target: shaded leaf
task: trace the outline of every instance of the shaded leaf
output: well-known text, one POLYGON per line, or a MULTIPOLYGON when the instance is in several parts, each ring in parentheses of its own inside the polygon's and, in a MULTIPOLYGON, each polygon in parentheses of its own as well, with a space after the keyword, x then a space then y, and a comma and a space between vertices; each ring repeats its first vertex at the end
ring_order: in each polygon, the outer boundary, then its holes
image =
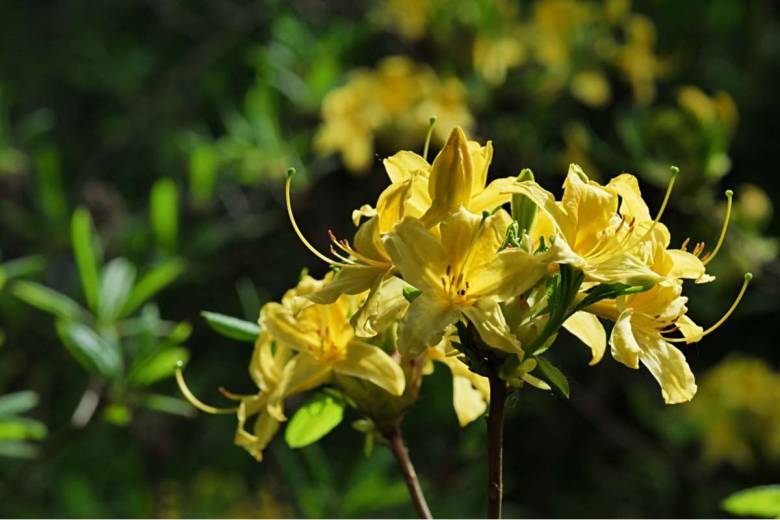
POLYGON ((11 288, 11 293, 18 298, 26 303, 43 311, 64 319, 76 320, 85 317, 88 313, 77 302, 65 295, 38 283, 26 281, 16 281, 11 288))
POLYGON ((109 262, 103 270, 101 280, 98 315, 102 319, 110 321, 118 317, 120 312, 127 300, 134 284, 136 273, 136 269, 129 261, 123 258, 116 258, 109 262))
POLYGON ((157 181, 152 188, 150 198, 150 220, 156 243, 162 249, 170 253, 175 252, 177 245, 179 200, 177 187, 171 178, 162 178, 157 181))
POLYGON ((254 343, 260 332, 260 328, 257 324, 226 315, 206 311, 202 311, 201 314, 211 328, 221 335, 229 338, 247 342, 254 343))
POLYGON ((0 396, 0 417, 20 414, 29 411, 37 405, 39 400, 38 396, 34 391, 26 390, 0 396))
POLYGON ((99 265, 96 247, 97 242, 93 230, 93 225, 91 216, 85 208, 79 208, 74 212, 71 222, 71 238, 73 251, 78 268, 84 294, 89 308, 96 312, 98 306, 99 288, 99 265))
POLYGON ((187 362, 191 353, 184 347, 162 347, 137 364, 131 371, 129 377, 129 382, 135 386, 147 386, 161 380, 171 376, 174 372, 176 367, 176 363, 180 361, 187 362))
POLYGON ((132 291, 120 313, 120 317, 127 316, 155 294, 170 284, 184 272, 185 266, 183 261, 176 259, 172 259, 165 262, 155 267, 144 275, 135 286, 132 291))
POLYGON ((570 398, 570 390, 568 380, 561 370, 547 360, 541 357, 536 357, 539 368, 549 382, 553 384, 566 398, 570 398))
POLYGON ((188 403, 181 399, 159 394, 150 393, 144 395, 140 403, 147 408, 154 411, 176 415, 187 417, 195 417, 195 409, 188 403))
POLYGON ((0 441, 0 456, 14 458, 32 459, 38 456, 39 451, 38 447, 31 443, 20 441, 0 441))
POLYGON ((99 335, 91 328, 84 324, 60 319, 57 323, 57 332, 66 347, 81 365, 91 373, 95 373, 110 379, 117 375, 122 367, 123 361, 117 345, 113 341, 108 341, 99 335))

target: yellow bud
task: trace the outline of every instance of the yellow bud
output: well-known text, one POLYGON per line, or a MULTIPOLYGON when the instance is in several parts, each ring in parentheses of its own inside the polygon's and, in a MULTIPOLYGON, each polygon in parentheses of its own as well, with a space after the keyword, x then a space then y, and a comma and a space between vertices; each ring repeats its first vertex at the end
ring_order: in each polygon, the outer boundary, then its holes
POLYGON ((468 147, 467 139, 461 127, 456 127, 451 132, 444 147, 437 156, 433 163, 429 181, 429 193, 433 202, 431 210, 435 207, 438 211, 447 213, 467 204, 470 198, 473 174, 473 167, 468 147))

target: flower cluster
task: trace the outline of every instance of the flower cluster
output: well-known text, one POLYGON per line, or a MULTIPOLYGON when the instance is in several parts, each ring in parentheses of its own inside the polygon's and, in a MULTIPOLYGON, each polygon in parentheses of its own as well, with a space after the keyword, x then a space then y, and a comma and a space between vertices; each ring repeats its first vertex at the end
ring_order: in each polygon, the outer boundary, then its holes
MULTIPOLYGON (((560 201, 536 182, 531 171, 487 182, 493 146, 472 141, 456 126, 434 160, 404 150, 383 161, 390 182, 373 205, 364 205, 352 214, 357 229, 352 242, 332 236, 331 254, 320 253, 304 236, 293 215, 289 176, 285 192, 291 224, 304 245, 332 268, 322 281, 307 276, 278 303, 265 304, 259 316, 261 330, 249 370, 260 391, 255 395, 226 395, 238 401, 239 426, 236 441, 258 458, 285 418, 284 403, 288 397, 325 385, 339 392, 382 433, 395 426, 417 397, 422 380, 434 361, 445 363, 453 374, 453 402, 460 424, 466 424, 483 414, 490 398, 489 381, 500 380, 510 389, 528 385, 547 390, 561 385, 562 374, 544 356, 563 327, 589 347, 593 364, 600 362, 609 344, 612 358, 633 369, 645 366, 659 383, 665 403, 689 402, 697 390, 694 378, 682 352, 673 345, 696 343, 726 320, 746 290, 748 275, 736 302, 716 324, 705 330, 687 315, 684 281, 703 283, 713 280, 705 268, 720 248, 727 230, 728 216, 714 251, 703 255, 704 246, 670 248, 670 232, 660 221, 674 182, 674 173, 660 210, 653 218, 633 176, 624 173, 601 185, 589 179, 579 166, 571 164, 560 201), (245 429, 246 420, 257 415, 252 432, 245 429), (614 322, 609 338, 601 320, 614 322)), ((200 408, 211 410, 191 396, 200 408)))
MULTIPOLYGON (((423 136, 431 114, 436 114, 442 127, 447 128, 458 125, 469 127, 473 119, 466 104, 464 87, 459 80, 452 78, 441 79, 428 67, 417 64, 403 56, 392 56, 381 61, 376 70, 361 69, 353 71, 347 83, 329 93, 323 101, 322 110, 323 123, 316 136, 315 146, 320 154, 340 153, 347 168, 354 172, 365 172, 371 164, 374 151, 374 140, 377 135, 412 136, 423 136)), ((443 141, 447 134, 436 136, 443 141)), ((404 146, 412 143, 395 143, 404 146)))

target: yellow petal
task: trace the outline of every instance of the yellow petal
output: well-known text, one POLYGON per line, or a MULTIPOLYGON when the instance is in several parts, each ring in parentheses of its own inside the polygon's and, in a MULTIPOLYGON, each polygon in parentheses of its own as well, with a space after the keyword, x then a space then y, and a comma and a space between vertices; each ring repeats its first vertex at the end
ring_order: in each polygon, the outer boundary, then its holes
POLYGON ((667 276, 675 278, 680 278, 697 280, 705 275, 705 267, 703 263, 699 258, 692 254, 681 250, 674 249, 665 251, 671 259, 672 264, 672 268, 667 276))
POLYGON ((496 255, 487 263, 469 274, 470 287, 468 294, 474 297, 494 297, 502 301, 523 293, 538 283, 547 271, 547 264, 545 255, 535 255, 525 252, 518 248, 511 248, 502 251, 496 255))
POLYGON ((642 338, 642 350, 640 357, 642 364, 646 366, 653 376, 659 383, 664 401, 668 404, 676 404, 691 401, 697 390, 694 376, 682 352, 656 335, 652 336, 648 335, 642 338))
POLYGON ((621 198, 620 213, 626 217, 635 218, 640 222, 651 220, 650 212, 646 204, 642 198, 638 182, 635 176, 625 173, 617 176, 608 183, 607 188, 611 189, 617 193, 621 198))
POLYGON ((675 323, 675 324, 683 336, 688 344, 700 341, 703 337, 704 329, 695 323, 691 318, 686 315, 682 315, 675 323))
POLYGON ((393 276, 388 278, 379 278, 358 310, 349 320, 355 330, 355 334, 359 337, 371 337, 386 329, 390 324, 400 318, 407 310, 409 303, 403 295, 403 289, 410 286, 398 278, 393 276))
POLYGON ((471 189, 471 194, 473 195, 483 190, 486 185, 488 170, 492 160, 493 154, 493 149, 492 142, 488 141, 484 147, 475 141, 468 141, 468 149, 472 164, 473 171, 471 189))
POLYGON ((626 309, 618 317, 614 325, 610 338, 610 342, 611 352, 614 359, 633 369, 639 369, 639 358, 641 349, 634 335, 632 324, 633 311, 630 309, 626 309))
POLYGON ((306 353, 299 353, 286 365, 279 383, 268 396, 268 412, 278 421, 286 421, 283 409, 283 401, 291 395, 302 392, 323 384, 329 377, 332 371, 331 365, 321 363, 306 353))
POLYGON ((393 262, 408 283, 424 291, 434 287, 441 288, 441 277, 445 274, 446 268, 445 253, 437 237, 423 226, 418 219, 405 218, 389 233, 383 239, 384 245, 393 262))
POLYGON ((506 321, 499 304, 497 300, 493 298, 481 298, 472 306, 463 309, 463 313, 466 315, 477 330, 482 340, 492 347, 511 353, 523 353, 519 340, 513 335, 509 326, 506 321))
POLYGON ((592 359, 589 365, 595 365, 601 360, 606 349, 606 333, 602 324, 596 316, 587 312, 580 311, 573 314, 564 322, 563 327, 583 342, 591 349, 592 355, 592 359))
POLYGON ((505 178, 501 179, 497 179, 478 191, 472 191, 472 196, 467 206, 468 210, 480 215, 483 211, 491 212, 496 208, 508 202, 511 198, 511 194, 507 190, 509 186, 515 183, 515 179, 505 178))
POLYGON ((286 346, 295 350, 302 351, 318 349, 320 346, 321 340, 315 331, 306 329, 301 327, 299 321, 295 319, 290 311, 282 305, 274 302, 265 305, 261 311, 260 322, 261 329, 268 331, 272 337, 286 346))
POLYGON ((609 190, 590 181, 578 165, 571 164, 564 185, 564 191, 561 204, 568 217, 565 222, 558 222, 564 235, 574 251, 579 252, 588 251, 600 241, 600 233, 609 227, 612 218, 616 213, 618 201, 617 196, 609 190))
POLYGON ((487 407, 487 402, 485 396, 473 385, 471 380, 465 377, 453 375, 453 404, 459 424, 462 428, 467 425, 484 414, 487 407))
POLYGON ((382 388, 393 395, 402 395, 405 387, 405 376, 399 364, 380 348, 359 340, 353 340, 348 344, 345 358, 337 362, 334 366, 334 372, 366 380, 382 388))
POLYGON ((434 291, 424 291, 411 304, 399 328, 398 348, 405 355, 418 355, 426 349, 439 343, 444 335, 446 328, 460 318, 460 313, 451 305, 449 301, 434 291))
POLYGON ((335 302, 341 295, 345 294, 354 295, 362 293, 374 286, 386 273, 387 269, 361 265, 356 265, 341 268, 331 281, 327 283, 320 289, 305 296, 313 302, 319 304, 329 304, 335 302))
POLYGON ((385 159, 383 163, 388 176, 393 184, 402 182, 419 173, 423 174, 427 176, 429 174, 431 166, 424 158, 410 151, 400 151, 394 155, 385 159))

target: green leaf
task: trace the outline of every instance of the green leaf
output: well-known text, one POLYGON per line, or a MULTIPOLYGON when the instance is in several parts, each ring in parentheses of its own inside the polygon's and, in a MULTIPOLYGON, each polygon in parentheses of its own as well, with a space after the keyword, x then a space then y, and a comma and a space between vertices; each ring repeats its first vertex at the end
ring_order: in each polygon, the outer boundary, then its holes
MULTIPOLYGON (((525 233, 529 232, 535 220, 537 209, 536 204, 529 198, 522 194, 513 194, 510 202, 512 218, 518 222, 519 229, 521 233, 525 233)), ((521 171, 517 178, 518 182, 534 181, 534 176, 530 169, 525 168, 521 171)))
POLYGON ((3 286, 3 281, 7 281, 12 279, 29 275, 41 271, 45 268, 45 260, 42 256, 36 255, 31 255, 14 259, 0 264, 0 290, 3 286))
POLYGON ((127 300, 133 287, 136 274, 136 268, 127 260, 121 257, 112 260, 103 269, 101 280, 98 315, 102 319, 108 321, 116 319, 127 300))
POLYGON ((740 491, 731 495, 724 500, 721 505, 724 510, 737 516, 776 518, 780 518, 780 485, 769 485, 767 486, 755 487, 740 491))
POLYGON ((0 444, 0 456, 4 457, 30 459, 37 457, 39 451, 38 447, 31 443, 20 441, 2 441, 0 444))
POLYGON ((202 311, 201 314, 211 328, 218 333, 226 337, 246 342, 254 343, 260 332, 260 328, 257 324, 226 315, 206 311, 202 311))
POLYGON ((87 303, 89 308, 96 312, 98 306, 99 286, 99 264, 96 246, 97 242, 93 230, 92 218, 86 208, 79 208, 74 212, 71 222, 71 237, 73 250, 78 268, 82 285, 87 303))
POLYGON ((34 392, 29 390, 12 393, 0 396, 0 417, 9 416, 20 414, 28 411, 35 407, 38 403, 38 395, 34 392))
POLYGON ((165 413, 187 417, 195 417, 195 409, 188 403, 181 399, 159 394, 149 393, 143 396, 141 400, 141 404, 150 410, 165 413))
POLYGON ((12 286, 11 293, 18 298, 26 303, 43 311, 54 315, 60 318, 75 320, 83 318, 87 315, 87 311, 76 302, 69 297, 45 286, 34 282, 24 281, 17 281, 12 286))
POLYGON ((57 333, 66 347, 81 365, 91 373, 95 373, 109 379, 117 375, 122 368, 123 362, 119 348, 113 341, 109 341, 99 335, 95 331, 85 324, 63 320, 57 320, 57 333))
POLYGON ((212 199, 218 171, 218 157, 213 146, 206 144, 201 144, 194 148, 190 154, 189 175, 190 187, 190 192, 193 202, 197 205, 202 205, 209 202, 212 199))
POLYGON ((171 178, 162 178, 157 181, 152 188, 150 198, 150 220, 155 240, 158 246, 169 253, 174 253, 177 246, 178 224, 178 208, 179 204, 177 187, 171 178))
POLYGON ((189 360, 190 353, 185 347, 162 347, 135 365, 131 371, 128 379, 133 386, 147 386, 171 376, 175 371, 177 362, 181 361, 185 362, 189 360))
POLYGON ((408 286, 403 288, 402 292, 405 299, 410 303, 414 301, 418 297, 422 294, 422 290, 409 286, 408 286))
POLYGON ((183 261, 176 259, 171 259, 155 267, 141 278, 133 289, 122 310, 119 317, 127 316, 155 294, 170 284, 184 272, 185 266, 183 261))
POLYGON ((285 439, 288 445, 293 448, 301 448, 319 440, 337 426, 343 419, 345 403, 325 393, 319 393, 298 409, 290 421, 285 432, 285 439))
POLYGON ((46 437, 47 433, 46 426, 39 421, 27 418, 17 417, 11 417, 9 418, 0 418, 0 441, 7 441, 40 440, 46 437))
POLYGON ((131 422, 132 418, 132 411, 126 405, 118 403, 110 403, 103 411, 103 419, 108 422, 117 426, 125 426, 131 422))
POLYGON ((619 283, 611 284, 600 284, 591 288, 586 291, 586 295, 576 306, 571 313, 581 310, 602 300, 607 299, 614 299, 622 295, 633 294, 643 292, 652 287, 652 284, 648 285, 630 285, 619 283))
POLYGON ((568 380, 562 371, 561 371, 546 359, 541 357, 536 357, 539 367, 541 371, 550 383, 554 386, 568 399, 570 396, 570 390, 568 380))
POLYGON ((35 168, 38 179, 38 197, 40 207, 48 222, 60 225, 67 221, 68 207, 61 172, 60 155, 54 146, 47 146, 40 149, 34 156, 35 168))

